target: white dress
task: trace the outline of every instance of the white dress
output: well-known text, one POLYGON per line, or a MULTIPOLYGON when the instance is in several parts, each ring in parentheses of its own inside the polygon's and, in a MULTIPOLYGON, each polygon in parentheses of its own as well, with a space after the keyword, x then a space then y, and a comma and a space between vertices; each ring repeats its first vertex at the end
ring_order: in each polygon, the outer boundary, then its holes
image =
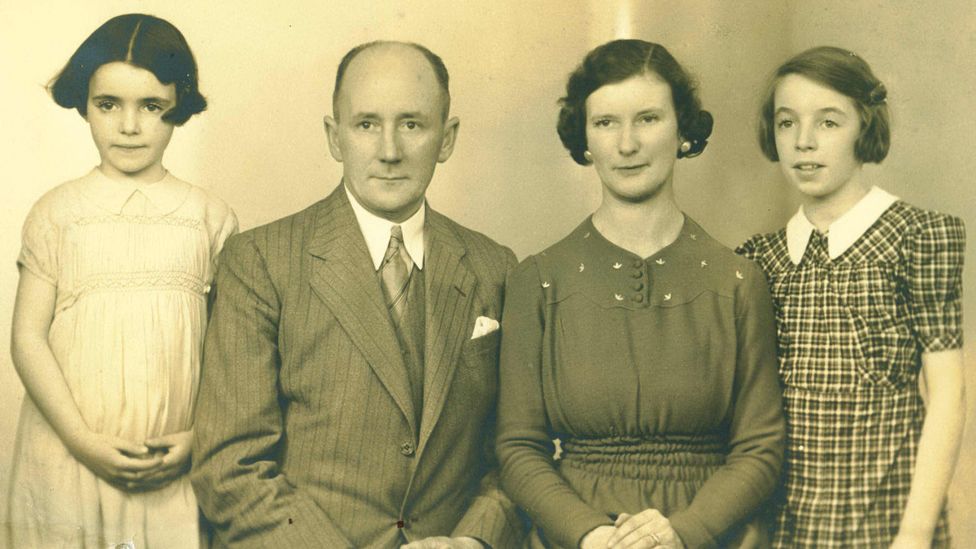
MULTIPOLYGON (((38 200, 25 222, 19 265, 57 286, 55 312, 49 334, 50 346, 85 422, 92 430, 136 441, 191 429, 207 318, 207 297, 215 268, 215 259, 225 239, 238 229, 233 211, 221 200, 168 174, 161 181, 147 185, 110 179, 96 168, 83 178, 60 185, 38 200)), ((25 396, 18 427, 8 507, 12 547, 126 547, 127 542, 138 548, 194 548, 201 543, 196 500, 186 475, 156 492, 129 493, 118 490, 95 475, 71 455, 29 397, 25 396)))

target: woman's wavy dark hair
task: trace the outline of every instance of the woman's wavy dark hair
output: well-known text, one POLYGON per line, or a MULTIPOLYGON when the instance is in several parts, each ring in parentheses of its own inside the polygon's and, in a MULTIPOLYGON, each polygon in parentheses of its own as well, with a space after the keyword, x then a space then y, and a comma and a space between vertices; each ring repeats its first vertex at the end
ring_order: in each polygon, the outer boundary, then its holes
POLYGON ((677 158, 698 156, 704 149, 713 127, 713 119, 710 113, 702 109, 695 82, 669 52, 662 45, 635 39, 613 40, 592 50, 570 76, 566 86, 566 96, 559 100, 560 108, 557 130, 561 140, 573 159, 580 165, 587 165, 591 162, 583 156, 587 149, 585 101, 592 93, 604 85, 620 82, 634 76, 650 73, 657 75, 670 85, 680 136, 692 145, 688 151, 677 150, 677 158))
POLYGON ((182 125, 193 115, 204 111, 208 103, 198 90, 197 66, 190 48, 181 32, 169 22, 151 15, 139 14, 125 14, 110 19, 93 32, 80 46, 59 74, 53 79, 48 88, 55 102, 62 107, 75 109, 83 116, 87 115, 89 84, 93 74, 105 63, 122 62, 148 70, 163 84, 175 84, 176 94, 176 105, 162 116, 164 120, 175 125, 182 125))
POLYGON ((771 161, 779 161, 775 140, 775 91, 781 79, 789 74, 797 74, 824 85, 852 99, 860 117, 860 133, 855 145, 855 156, 861 163, 880 163, 887 155, 890 145, 890 116, 886 101, 887 93, 885 86, 872 72, 868 64, 852 52, 832 46, 820 46, 802 52, 787 61, 777 69, 770 80, 760 112, 758 132, 758 140, 763 153, 771 161))

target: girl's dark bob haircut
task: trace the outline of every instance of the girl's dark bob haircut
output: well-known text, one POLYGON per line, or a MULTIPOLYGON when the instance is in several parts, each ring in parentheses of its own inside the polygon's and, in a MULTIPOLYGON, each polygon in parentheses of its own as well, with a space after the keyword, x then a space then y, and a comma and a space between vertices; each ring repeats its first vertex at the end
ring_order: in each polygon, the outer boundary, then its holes
POLYGON ((559 100, 560 108, 557 130, 561 140, 573 159, 580 165, 591 164, 583 155, 587 148, 585 102, 589 95, 604 85, 616 83, 638 75, 655 74, 668 83, 671 92, 681 137, 692 145, 688 151, 676 151, 677 158, 698 156, 704 149, 713 127, 713 119, 710 113, 701 109, 701 104, 694 81, 669 52, 662 45, 635 39, 613 40, 590 51, 570 76, 566 86, 566 96, 559 100))
POLYGON ((861 163, 880 163, 887 155, 890 145, 890 116, 886 101, 887 93, 885 86, 872 72, 868 64, 854 53, 837 47, 822 46, 806 50, 792 58, 779 67, 771 78, 760 112, 758 132, 759 144, 765 156, 772 161, 779 161, 775 138, 775 92, 780 79, 791 74, 800 75, 830 88, 852 99, 860 117, 860 133, 855 145, 855 156, 861 163))
POLYGON ((198 89, 197 66, 190 48, 181 32, 169 22, 151 15, 139 14, 125 14, 110 19, 93 32, 80 46, 62 70, 50 83, 49 90, 56 103, 63 107, 76 109, 83 117, 87 115, 89 84, 93 74, 102 65, 114 62, 122 62, 148 70, 163 84, 175 84, 176 96, 176 105, 163 115, 163 120, 178 126, 184 124, 191 116, 206 110, 207 102, 198 89))

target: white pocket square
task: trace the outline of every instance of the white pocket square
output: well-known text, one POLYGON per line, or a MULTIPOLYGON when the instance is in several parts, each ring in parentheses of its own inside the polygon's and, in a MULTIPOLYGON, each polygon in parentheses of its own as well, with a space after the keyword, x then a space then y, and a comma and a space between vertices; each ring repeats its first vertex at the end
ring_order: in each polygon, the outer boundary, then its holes
POLYGON ((479 316, 476 320, 471 339, 479 338, 489 334, 499 329, 500 326, 498 321, 489 317, 483 316, 479 316))

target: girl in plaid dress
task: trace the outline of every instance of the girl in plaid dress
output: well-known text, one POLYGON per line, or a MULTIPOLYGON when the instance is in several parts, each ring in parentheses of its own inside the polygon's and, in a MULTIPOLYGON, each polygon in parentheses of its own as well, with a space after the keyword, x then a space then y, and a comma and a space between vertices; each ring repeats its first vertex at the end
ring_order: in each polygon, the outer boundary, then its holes
POLYGON ((890 143, 886 89, 859 56, 834 47, 818 47, 799 54, 776 70, 761 112, 759 139, 764 154, 779 166, 802 196, 802 206, 783 230, 751 238, 738 251, 757 261, 767 274, 777 315, 779 362, 788 426, 785 486, 774 541, 777 547, 946 547, 949 542, 944 503, 957 456, 964 419, 964 387, 962 371, 961 277, 965 231, 960 219, 916 208, 861 180, 862 164, 883 161, 890 143), (924 377, 925 401, 919 387, 924 377))

